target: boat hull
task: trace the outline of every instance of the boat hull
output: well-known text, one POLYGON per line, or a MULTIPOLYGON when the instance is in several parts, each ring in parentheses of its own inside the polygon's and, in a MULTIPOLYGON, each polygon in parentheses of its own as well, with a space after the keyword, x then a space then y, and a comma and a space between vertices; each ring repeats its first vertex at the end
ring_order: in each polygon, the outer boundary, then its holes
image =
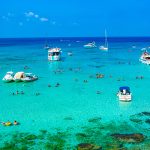
POLYGON ((13 79, 2 79, 3 82, 8 83, 13 82, 13 79))
POLYGON ((144 64, 150 65, 150 60, 142 59, 139 60, 144 64))
POLYGON ((122 94, 118 95, 120 101, 127 102, 131 101, 132 99, 131 93, 130 95, 120 95, 122 94))
POLYGON ((48 59, 50 61, 60 61, 60 55, 58 56, 49 56, 48 59))

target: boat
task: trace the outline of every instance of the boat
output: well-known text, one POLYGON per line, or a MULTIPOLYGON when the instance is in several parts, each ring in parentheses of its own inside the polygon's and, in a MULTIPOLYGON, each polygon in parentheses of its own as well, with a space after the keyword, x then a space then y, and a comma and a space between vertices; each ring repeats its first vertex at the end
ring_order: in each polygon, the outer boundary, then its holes
POLYGON ((3 77, 2 81, 7 82, 5 83, 12 82, 13 81, 14 73, 12 71, 8 71, 10 72, 7 72, 5 76, 3 77))
POLYGON ((143 52, 139 60, 143 63, 149 65, 150 65, 150 53, 146 51, 144 52, 143 52))
POLYGON ((96 46, 94 41, 91 43, 87 43, 89 44, 84 45, 84 48, 96 48, 98 46, 96 46))
POLYGON ((21 81, 26 82, 31 82, 37 80, 39 78, 37 76, 31 73, 25 73, 24 76, 24 78, 21 78, 21 81))
POLYGON ((99 49, 103 51, 108 51, 108 46, 107 33, 105 29, 105 45, 104 46, 100 46, 99 49))
POLYGON ((23 72, 17 72, 14 77, 13 80, 16 82, 21 82, 24 77, 25 79, 25 73, 23 72))
POLYGON ((59 61, 61 57, 61 48, 52 48, 48 50, 48 60, 53 61, 59 61))
POLYGON ((124 87, 120 87, 119 90, 118 94, 117 95, 120 101, 127 102, 131 101, 132 97, 132 93, 130 92, 130 88, 127 86, 122 86, 124 87))

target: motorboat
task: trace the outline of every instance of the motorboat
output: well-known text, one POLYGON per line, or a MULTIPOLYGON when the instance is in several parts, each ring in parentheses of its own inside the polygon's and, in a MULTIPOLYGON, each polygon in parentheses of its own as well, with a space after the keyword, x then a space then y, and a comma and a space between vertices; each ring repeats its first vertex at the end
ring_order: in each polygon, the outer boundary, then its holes
POLYGON ((8 71, 10 72, 7 72, 5 76, 3 77, 2 81, 6 82, 9 83, 7 82, 12 82, 13 81, 14 73, 12 71, 8 71))
POLYGON ((48 50, 48 60, 53 61, 59 61, 61 58, 61 48, 52 48, 48 50))
POLYGON ((103 51, 108 51, 108 46, 107 33, 105 29, 105 45, 104 46, 100 46, 99 49, 103 51))
POLYGON ((94 41, 91 43, 87 43, 89 44, 84 45, 84 48, 96 48, 98 46, 96 46, 94 41))
POLYGON ((24 78, 21 78, 21 81, 26 82, 31 82, 37 80, 39 78, 37 76, 31 73, 25 73, 24 78))
POLYGON ((119 90, 118 94, 117 95, 120 101, 127 102, 131 101, 132 97, 132 93, 130 92, 130 88, 127 86, 122 86, 124 87, 120 87, 119 90))
POLYGON ((108 47, 104 46, 100 46, 99 49, 104 51, 108 51, 108 47))
POLYGON ((146 50, 145 52, 143 52, 139 60, 143 63, 149 65, 150 65, 150 52, 149 54, 146 50))
POLYGON ((25 79, 25 73, 23 72, 17 72, 14 77, 13 80, 16 82, 21 82, 24 77, 25 79))

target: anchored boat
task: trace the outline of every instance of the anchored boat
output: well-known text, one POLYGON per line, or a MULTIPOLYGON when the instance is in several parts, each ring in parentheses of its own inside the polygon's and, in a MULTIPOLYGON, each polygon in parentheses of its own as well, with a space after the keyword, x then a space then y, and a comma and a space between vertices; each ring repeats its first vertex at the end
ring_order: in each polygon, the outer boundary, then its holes
POLYGON ((139 60, 143 63, 149 65, 150 65, 150 52, 149 54, 146 50, 145 52, 143 52, 139 60))
POLYGON ((124 87, 120 87, 119 90, 118 94, 117 95, 120 101, 128 102, 131 101, 132 97, 132 95, 130 91, 130 88, 127 86, 122 86, 124 87))
POLYGON ((21 80, 21 81, 26 82, 31 82, 37 80, 39 78, 37 76, 31 73, 25 73, 24 79, 23 77, 21 80))
POLYGON ((84 48, 90 48, 88 49, 92 48, 96 48, 98 46, 96 46, 94 41, 91 43, 87 43, 89 44, 84 45, 84 48))
POLYGON ((51 48, 53 49, 49 49, 48 52, 48 60, 53 61, 59 61, 61 58, 61 49, 59 48, 51 48))
POLYGON ((14 73, 12 71, 8 71, 10 72, 7 72, 5 76, 3 77, 2 81, 7 82, 12 82, 13 81, 14 73))
POLYGON ((100 46, 99 49, 103 51, 108 51, 108 46, 107 33, 105 29, 105 45, 104 46, 100 46))

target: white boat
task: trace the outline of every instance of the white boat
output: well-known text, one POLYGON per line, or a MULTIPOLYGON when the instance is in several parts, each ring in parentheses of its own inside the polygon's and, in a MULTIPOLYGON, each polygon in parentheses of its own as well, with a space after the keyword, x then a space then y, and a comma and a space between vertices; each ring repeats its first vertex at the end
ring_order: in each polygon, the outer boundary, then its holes
POLYGON ((132 97, 132 93, 130 92, 130 88, 127 86, 122 86, 124 87, 120 87, 119 90, 118 94, 117 95, 120 101, 127 102, 131 101, 132 97))
POLYGON ((31 73, 25 73, 25 74, 24 78, 21 78, 21 81, 26 82, 31 82, 37 80, 39 78, 37 76, 31 73))
POLYGON ((91 43, 87 43, 89 44, 84 45, 84 48, 96 48, 98 46, 96 46, 94 41, 91 43))
POLYGON ((25 73, 23 72, 17 72, 14 77, 13 80, 16 82, 21 82, 24 77, 25 79, 25 73))
POLYGON ((105 29, 105 45, 104 46, 100 46, 99 49, 103 51, 108 51, 108 46, 107 33, 105 29))
POLYGON ((53 49, 49 49, 48 52, 48 60, 53 61, 59 61, 61 58, 61 49, 59 48, 51 48, 53 49))
POLYGON ((150 52, 149 54, 146 50, 145 52, 143 52, 139 60, 143 63, 149 65, 150 65, 150 52))
POLYGON ((10 72, 7 72, 5 76, 3 77, 2 81, 6 82, 9 83, 7 82, 12 82, 13 81, 14 73, 12 71, 8 71, 10 72))

